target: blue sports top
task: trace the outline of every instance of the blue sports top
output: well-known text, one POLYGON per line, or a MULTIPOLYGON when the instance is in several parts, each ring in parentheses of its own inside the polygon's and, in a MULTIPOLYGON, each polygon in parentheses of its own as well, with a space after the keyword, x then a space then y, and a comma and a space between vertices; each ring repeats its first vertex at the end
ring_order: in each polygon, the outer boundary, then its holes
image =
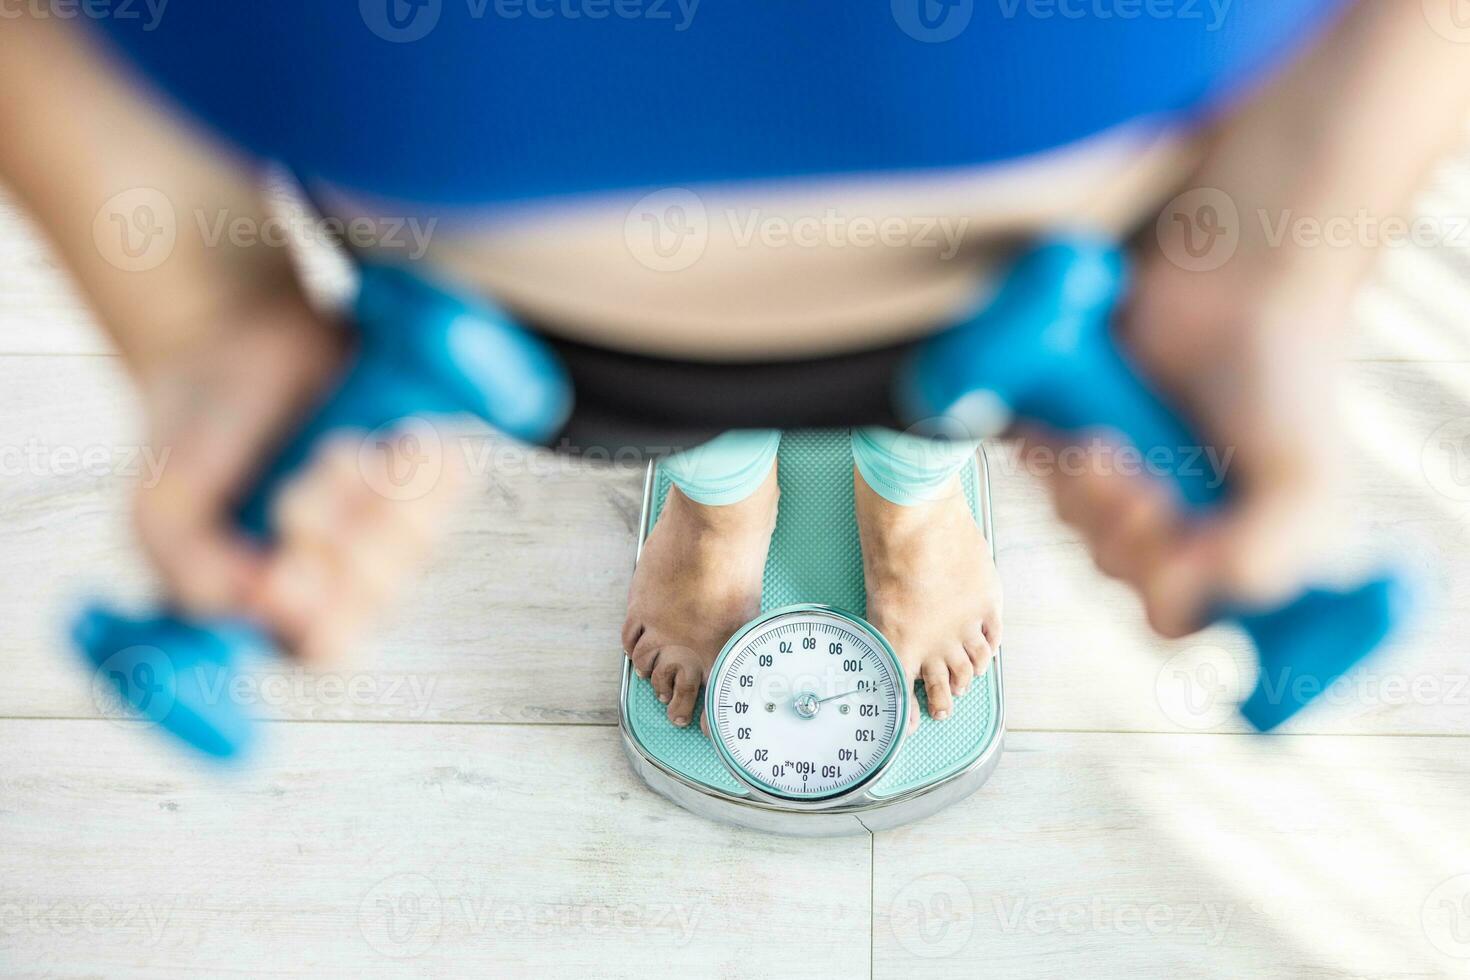
POLYGON ((473 205, 613 189, 743 179, 942 168, 995 162, 1053 148, 1135 119, 1175 126, 1211 111, 1320 32, 1349 0, 373 0, 174 1, 153 17, 142 6, 135 17, 100 18, 96 24, 144 74, 214 128, 250 152, 282 161, 304 176, 372 194, 430 203, 473 205))

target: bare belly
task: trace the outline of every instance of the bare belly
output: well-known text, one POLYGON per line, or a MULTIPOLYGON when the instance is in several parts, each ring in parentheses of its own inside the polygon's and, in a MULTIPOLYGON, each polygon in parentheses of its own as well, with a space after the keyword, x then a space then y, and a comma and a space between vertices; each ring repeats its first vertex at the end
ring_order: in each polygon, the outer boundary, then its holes
MULTIPOLYGON (((932 175, 809 180, 637 192, 469 215, 435 225, 425 256, 453 280, 482 290, 520 315, 570 339, 645 354, 709 360, 803 357, 870 348, 926 333, 964 313, 983 291, 999 251, 1014 238, 1048 228, 1094 229, 1118 235, 1132 228, 1173 193, 1194 158, 1192 145, 1176 137, 1120 131, 1046 155, 999 166, 932 175)), ((383 211, 328 192, 323 200, 342 217, 383 211)))

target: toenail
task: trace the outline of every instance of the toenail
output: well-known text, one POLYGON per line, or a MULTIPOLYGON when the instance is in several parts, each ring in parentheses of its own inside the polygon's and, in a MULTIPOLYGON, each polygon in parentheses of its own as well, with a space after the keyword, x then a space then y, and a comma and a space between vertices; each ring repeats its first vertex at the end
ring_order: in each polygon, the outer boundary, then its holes
POLYGON ((682 727, 688 724, 688 717, 680 716, 675 719, 675 724, 682 727))
POLYGON ((961 689, 956 689, 954 693, 956 697, 963 697, 967 692, 969 688, 959 688, 961 689))
POLYGON ((948 718, 951 713, 947 710, 940 710, 935 713, 936 720, 944 720, 948 718))
POLYGON ((667 704, 670 699, 668 695, 662 694, 658 694, 658 700, 662 703, 667 704))

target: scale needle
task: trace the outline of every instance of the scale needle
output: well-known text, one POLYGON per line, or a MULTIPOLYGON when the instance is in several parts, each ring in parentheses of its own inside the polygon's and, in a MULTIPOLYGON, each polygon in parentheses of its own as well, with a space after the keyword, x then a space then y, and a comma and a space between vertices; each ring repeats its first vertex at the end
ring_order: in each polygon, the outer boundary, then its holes
POLYGON ((818 699, 815 703, 819 705, 826 702, 846 697, 856 693, 861 693, 871 690, 876 690, 876 688, 856 688, 851 690, 824 698, 818 699))

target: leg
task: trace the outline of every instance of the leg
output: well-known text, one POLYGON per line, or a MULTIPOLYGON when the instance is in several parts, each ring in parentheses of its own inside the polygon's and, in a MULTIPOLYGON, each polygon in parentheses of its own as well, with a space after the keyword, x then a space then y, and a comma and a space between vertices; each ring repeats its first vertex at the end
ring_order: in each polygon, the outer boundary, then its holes
POLYGON ((634 574, 622 636, 623 648, 641 677, 650 678, 659 699, 668 705, 669 721, 681 727, 693 719, 697 695, 718 652, 733 633, 759 611, 762 577, 777 510, 776 454, 781 434, 770 430, 731 432, 664 462, 675 484, 645 543, 634 574))
MULTIPOLYGON (((868 618, 894 645, 910 681, 924 682, 931 717, 942 721, 952 713, 952 697, 964 695, 974 677, 985 672, 1000 642, 1001 589, 985 538, 972 517, 958 476, 977 448, 973 443, 934 441, 872 428, 853 431, 855 495, 868 604, 868 618)), ((916 698, 910 709, 911 730, 919 724, 916 698)))

